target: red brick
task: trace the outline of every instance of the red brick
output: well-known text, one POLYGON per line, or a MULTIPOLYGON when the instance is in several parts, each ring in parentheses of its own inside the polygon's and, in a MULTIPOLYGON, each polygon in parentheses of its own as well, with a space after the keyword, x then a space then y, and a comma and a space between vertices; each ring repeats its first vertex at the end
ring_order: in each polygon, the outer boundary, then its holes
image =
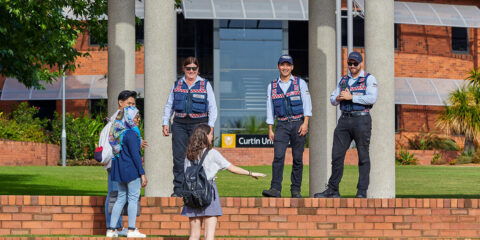
POLYGON ((15 213, 19 212, 19 207, 15 206, 3 206, 2 208, 2 212, 5 213, 15 213))
POLYGON ((26 235, 30 234, 30 230, 26 229, 12 229, 11 232, 12 235, 26 235))
POLYGON ((62 227, 66 229, 77 228, 82 228, 82 222, 76 221, 69 221, 65 222, 62 222, 62 227))
POLYGON ((17 221, 2 221, 1 224, 2 228, 8 229, 15 228, 21 228, 21 222, 17 221))
POLYGON ((29 228, 42 228, 42 222, 40 221, 23 221, 22 224, 22 228, 26 229, 29 228))
POLYGON ((12 220, 12 214, 8 213, 0 213, 0 221, 5 220, 12 220))
POLYGON ((22 209, 21 212, 26 213, 40 213, 42 210, 43 209, 39 206, 22 206, 21 209, 22 209))
POLYGON ((337 214, 340 215, 354 215, 356 214, 356 210, 352 208, 338 208, 337 210, 337 214))
POLYGON ((391 223, 374 223, 374 229, 393 229, 393 224, 391 223))
POLYGON ((249 216, 247 215, 231 215, 230 217, 230 221, 249 221, 249 216))
POLYGON ((413 210, 409 208, 398 208, 396 209, 395 210, 395 215, 411 215, 413 212, 413 210))
POLYGON ((21 213, 17 214, 13 214, 12 216, 14 221, 15 220, 32 220, 33 216, 32 218, 32 214, 26 214, 21 213))
POLYGON ((334 229, 336 228, 336 224, 332 223, 317 223, 317 229, 334 229))
POLYGON ((258 229, 258 223, 254 222, 240 222, 239 225, 239 229, 258 229))
POLYGON ((366 216, 365 219, 366 222, 384 222, 385 220, 384 216, 366 216))
POLYGON ((162 222, 160 227, 163 228, 174 229, 178 229, 180 226, 180 224, 176 222, 162 222))
POLYGON ((42 206, 41 208, 41 212, 44 213, 62 213, 62 207, 52 206, 42 206))
POLYGON ((337 211, 333 208, 320 208, 318 209, 317 210, 317 215, 336 215, 337 213, 337 211))

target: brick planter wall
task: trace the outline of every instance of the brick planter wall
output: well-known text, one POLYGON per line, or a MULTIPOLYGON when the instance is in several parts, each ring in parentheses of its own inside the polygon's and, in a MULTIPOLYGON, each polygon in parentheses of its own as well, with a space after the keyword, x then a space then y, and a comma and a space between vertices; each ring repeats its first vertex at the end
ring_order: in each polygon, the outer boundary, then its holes
POLYGON ((57 166, 58 162, 60 158, 60 148, 58 145, 42 143, 24 142, 13 141, 5 140, 0 140, 0 166, 25 166, 29 165, 44 166, 57 166))
POLYGON ((431 165, 431 162, 435 154, 437 153, 441 154, 441 162, 442 164, 446 164, 450 161, 456 158, 460 153, 461 152, 455 151, 447 151, 427 150, 408 150, 409 153, 414 154, 414 155, 417 159, 417 165, 431 165))
MULTIPOLYGON (((480 218, 479 199, 315 199, 307 198, 301 199, 279 198, 238 198, 229 197, 221 199, 224 215, 218 219, 217 236, 271 236, 322 237, 449 237, 453 238, 476 237, 480 235, 480 218)), ((73 235, 105 235, 104 204, 105 197, 77 196, 0 196, 0 235, 56 235, 60 234, 73 235)), ((187 218, 180 215, 182 200, 178 198, 163 198, 143 197, 141 215, 137 220, 137 226, 148 235, 165 235, 170 236, 189 235, 189 224, 187 218)))

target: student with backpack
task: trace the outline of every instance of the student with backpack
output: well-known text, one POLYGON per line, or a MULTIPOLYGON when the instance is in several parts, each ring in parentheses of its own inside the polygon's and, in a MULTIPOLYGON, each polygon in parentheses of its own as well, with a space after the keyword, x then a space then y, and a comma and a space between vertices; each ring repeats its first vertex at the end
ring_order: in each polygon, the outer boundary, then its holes
POLYGON ((256 179, 267 176, 262 173, 253 172, 243 169, 232 164, 228 161, 216 150, 212 148, 213 132, 209 125, 203 124, 198 124, 194 129, 187 146, 185 162, 184 166, 185 172, 185 177, 182 196, 183 194, 185 204, 180 215, 189 217, 190 227, 190 240, 200 239, 202 223, 205 222, 205 240, 209 240, 214 239, 217 217, 223 215, 217 188, 215 182, 215 177, 218 171, 225 169, 233 173, 241 175, 247 175, 256 179), (211 187, 211 200, 210 204, 206 203, 204 207, 196 207, 190 204, 192 199, 198 203, 199 194, 193 194, 188 185, 190 180, 186 177, 197 178, 202 178, 201 175, 205 176, 207 180, 211 187), (193 169, 201 171, 197 174, 191 174, 193 169), (201 163, 202 169, 194 168, 201 163))
MULTIPOLYGON (((107 197, 105 203, 105 211, 106 227, 109 228, 110 224, 111 213, 108 212, 109 206, 109 198, 112 192, 118 192, 118 183, 111 180, 111 160, 113 156, 112 148, 109 142, 109 136, 111 133, 111 129, 114 122, 119 112, 123 110, 126 107, 131 106, 135 106, 136 102, 137 94, 135 91, 125 90, 120 92, 118 96, 118 104, 119 108, 109 119, 108 117, 108 122, 101 131, 100 136, 98 147, 95 152, 95 159, 104 165, 104 169, 107 170, 108 182, 108 188, 107 197)), ((120 217, 115 228, 118 229, 117 234, 120 236, 127 236, 128 229, 123 227, 123 223, 120 217)), ((142 148, 148 146, 146 141, 142 140, 142 148)))
POLYGON ((137 214, 138 201, 140 196, 141 188, 147 186, 147 181, 142 163, 142 159, 140 151, 141 147, 141 135, 138 126, 140 119, 140 115, 137 108, 131 106, 125 108, 119 112, 115 121, 112 127, 113 130, 109 139, 114 156, 112 160, 111 174, 112 180, 118 182, 118 197, 113 207, 110 224, 106 236, 109 237, 117 237, 118 235, 115 229, 117 221, 120 219, 123 208, 127 201, 128 194, 128 229, 127 237, 146 237, 146 235, 139 232, 135 225, 137 214))

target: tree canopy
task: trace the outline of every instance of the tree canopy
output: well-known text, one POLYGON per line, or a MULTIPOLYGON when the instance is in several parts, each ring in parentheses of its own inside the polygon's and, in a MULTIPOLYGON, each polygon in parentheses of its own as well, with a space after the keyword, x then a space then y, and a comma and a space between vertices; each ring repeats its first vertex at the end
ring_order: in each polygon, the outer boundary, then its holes
POLYGON ((32 0, 0 0, 0 74, 10 77, 15 77, 27 87, 43 88, 43 84, 52 82, 66 70, 74 71, 76 67, 75 63, 76 57, 88 55, 88 53, 82 53, 75 49, 74 46, 80 33, 89 31, 101 46, 105 45, 107 40, 106 21, 101 20, 107 13, 107 0, 50 0, 46 1, 32 0))

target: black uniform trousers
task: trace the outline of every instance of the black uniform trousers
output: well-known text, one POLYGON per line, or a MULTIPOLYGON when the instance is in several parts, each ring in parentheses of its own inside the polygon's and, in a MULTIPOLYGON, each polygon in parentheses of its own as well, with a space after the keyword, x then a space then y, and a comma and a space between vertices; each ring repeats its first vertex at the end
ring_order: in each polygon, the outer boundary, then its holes
POLYGON ((274 158, 272 166, 272 175, 271 188, 281 191, 282 189, 282 185, 284 165, 285 155, 289 142, 291 143, 292 151, 293 163, 291 175, 291 191, 296 191, 300 192, 303 172, 303 156, 305 141, 305 136, 299 136, 298 130, 303 123, 303 119, 296 121, 277 121, 274 139, 274 158))
POLYGON ((181 194, 184 177, 184 164, 186 156, 186 150, 188 143, 189 138, 192 134, 194 129, 198 123, 181 123, 174 121, 171 128, 172 136, 172 141, 173 163, 173 172, 174 178, 173 182, 174 186, 173 192, 179 195, 181 194))
POLYGON ((358 190, 367 190, 369 185, 370 163, 369 148, 372 124, 370 115, 353 116, 349 116, 342 114, 334 131, 334 135, 332 153, 332 174, 328 183, 328 188, 339 191, 339 184, 343 175, 345 155, 352 141, 355 140, 358 153, 359 163, 358 161, 359 171, 359 177, 357 187, 358 190))

